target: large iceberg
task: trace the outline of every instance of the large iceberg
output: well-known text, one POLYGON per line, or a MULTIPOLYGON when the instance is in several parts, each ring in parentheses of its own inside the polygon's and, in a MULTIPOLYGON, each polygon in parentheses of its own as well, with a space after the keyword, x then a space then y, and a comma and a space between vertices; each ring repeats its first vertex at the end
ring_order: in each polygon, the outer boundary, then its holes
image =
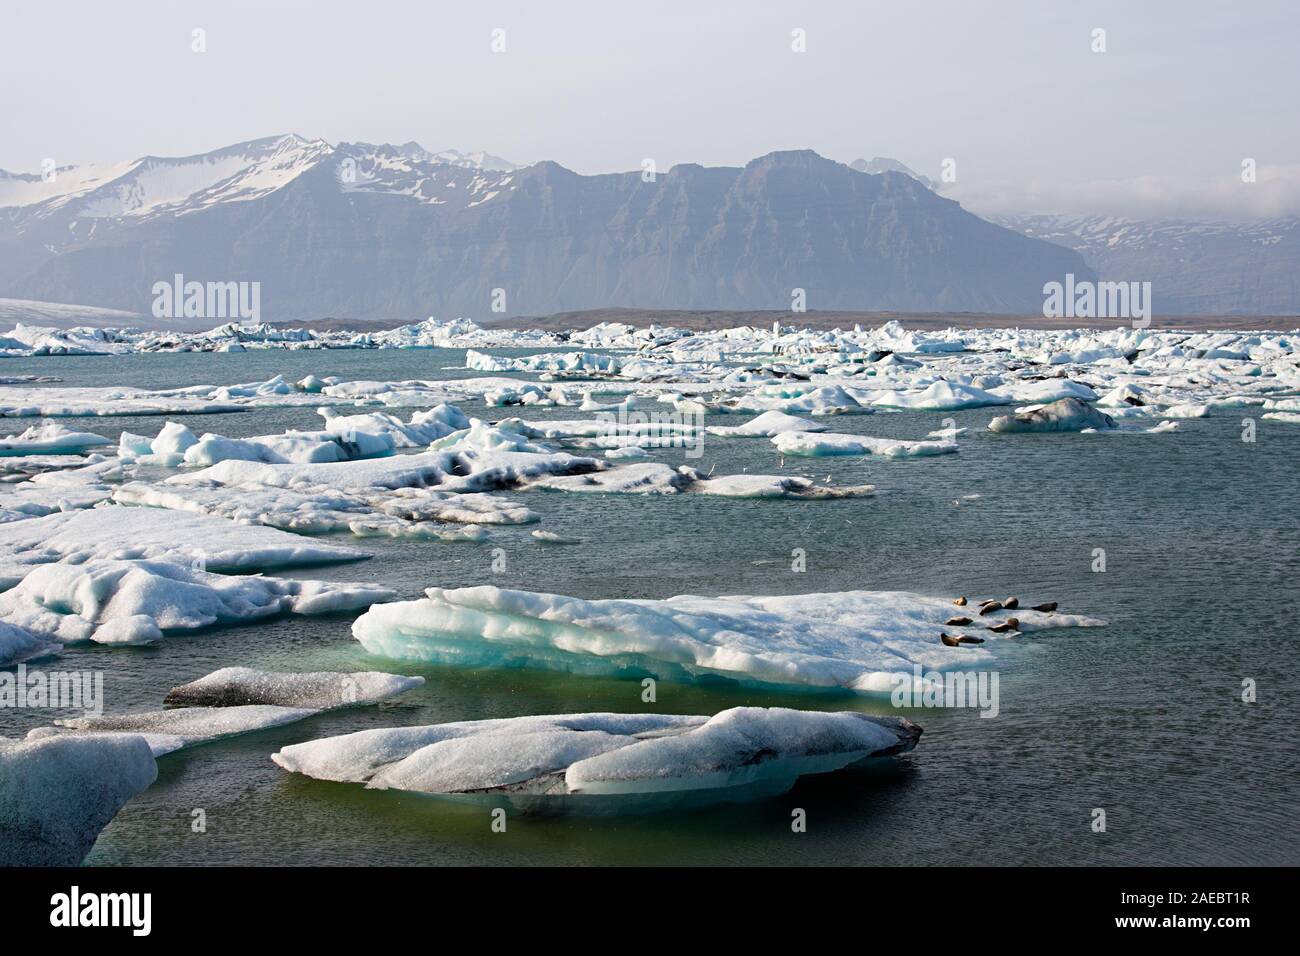
POLYGON ((367 651, 382 657, 467 666, 528 666, 590 674, 656 675, 664 679, 729 678, 743 684, 797 686, 879 693, 892 690, 900 673, 911 674, 915 664, 930 672, 978 667, 995 659, 990 648, 1019 631, 1099 625, 1103 622, 1079 616, 1029 610, 997 611, 981 616, 973 631, 987 642, 979 646, 948 647, 939 638, 954 610, 950 600, 903 592, 860 591, 763 597, 739 596, 716 597, 680 596, 664 600, 584 600, 573 597, 484 586, 456 589, 429 588, 421 600, 374 605, 353 623, 352 633, 367 651), (984 627, 1014 618, 1019 628, 996 633, 984 627))
POLYGON ((368 789, 398 789, 522 811, 598 813, 670 809, 772 796, 787 791, 799 777, 860 767, 913 749, 922 730, 903 718, 739 706, 710 717, 666 715, 586 714, 526 717, 364 731, 287 746, 271 758, 288 771, 330 781, 364 783, 368 789))

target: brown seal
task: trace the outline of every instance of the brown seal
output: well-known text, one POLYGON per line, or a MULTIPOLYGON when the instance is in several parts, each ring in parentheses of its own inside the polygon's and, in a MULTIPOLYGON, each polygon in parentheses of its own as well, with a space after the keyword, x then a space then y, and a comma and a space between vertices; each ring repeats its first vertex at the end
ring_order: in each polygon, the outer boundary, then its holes
POLYGON ((981 616, 990 614, 995 611, 1003 609, 1002 603, 995 600, 990 600, 982 603, 979 613, 981 616))
POLYGON ((958 638, 958 644, 980 644, 984 643, 984 639, 966 635, 964 635, 958 638))
POLYGON ((1014 631, 1018 631, 1019 627, 1019 623, 1018 619, 1013 617, 1002 623, 988 627, 989 630, 996 633, 1004 633, 1014 631))
POLYGON ((1014 597, 1007 597, 1002 603, 1002 607, 1007 610, 1012 610, 1018 608, 1019 605, 1018 598, 1014 597))
POLYGON ((944 633, 940 633, 941 642, 946 646, 953 647, 957 647, 961 644, 959 638, 952 637, 944 633))
POLYGON ((962 596, 953 601, 954 605, 959 606, 966 606, 967 600, 965 596, 962 596))
POLYGON ((1039 612, 1048 613, 1054 612, 1058 606, 1058 602, 1049 602, 1033 606, 1032 610, 1039 612))
POLYGON ((973 623, 972 619, 965 617, 954 617, 949 619, 945 622, 945 626, 965 626, 973 623))

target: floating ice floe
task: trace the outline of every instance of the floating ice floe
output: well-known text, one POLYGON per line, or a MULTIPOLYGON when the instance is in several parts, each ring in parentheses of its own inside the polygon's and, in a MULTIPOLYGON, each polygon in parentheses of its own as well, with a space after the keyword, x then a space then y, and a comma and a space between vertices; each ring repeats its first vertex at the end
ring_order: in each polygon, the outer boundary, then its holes
POLYGON ((948 411, 979 407, 1009 404, 1011 399, 975 387, 939 380, 920 392, 884 391, 875 396, 872 404, 878 407, 930 411, 948 411))
POLYGON ((925 441, 910 441, 837 433, 812 434, 798 431, 779 433, 770 440, 782 454, 803 456, 875 455, 895 459, 933 456, 958 452, 958 444, 951 440, 925 441))
POLYGON ((19 434, 0 438, 0 456, 57 455, 82 453, 88 449, 111 444, 109 439, 92 433, 72 431, 55 422, 42 425, 29 427, 19 434))
POLYGON ((989 429, 996 432, 1078 432, 1090 429, 1099 430, 1115 429, 1116 425, 1112 417, 1093 408, 1077 398, 1067 397, 1032 410, 995 418, 989 424, 989 429))
POLYGON ((790 414, 810 414, 815 416, 845 414, 869 414, 873 409, 862 404, 840 385, 824 385, 816 386, 805 383, 786 385, 763 386, 748 394, 709 406, 721 411, 761 413, 768 411, 778 411, 790 414))
POLYGON ((62 738, 15 741, 0 738, 0 866, 77 866, 90 851, 100 833, 126 802, 152 784, 157 775, 157 765, 145 740, 136 734, 112 738, 62 738))
POLYGON ((744 474, 712 477, 687 466, 674 467, 660 462, 643 462, 616 467, 612 470, 569 476, 556 476, 536 480, 529 487, 538 489, 569 492, 673 495, 681 493, 689 493, 748 498, 840 498, 864 496, 874 493, 874 486, 868 485, 835 487, 817 484, 809 479, 793 476, 744 474))
POLYGON ((1300 412, 1284 411, 1265 412, 1261 417, 1267 420, 1293 424, 1300 424, 1300 412))
POLYGON ((346 673, 338 672, 315 672, 293 673, 264 671, 243 667, 227 667, 211 673, 194 681, 171 688, 163 702, 169 707, 224 707, 259 704, 320 710, 379 702, 423 685, 425 679, 374 671, 346 673))
POLYGON ((106 486, 69 487, 57 485, 49 486, 26 482, 0 491, 0 523, 44 516, 55 513, 92 508, 110 499, 112 494, 106 486))
POLYGON ((311 463, 347 461, 352 459, 391 455, 394 450, 393 440, 386 435, 365 433, 299 432, 234 439, 207 432, 200 438, 178 423, 168 422, 156 437, 152 439, 124 432, 119 441, 119 459, 128 463, 154 464, 173 467, 183 464, 199 467, 206 467, 228 459, 272 463, 311 463))
POLYGON ((343 673, 315 672, 299 674, 259 671, 246 668, 226 668, 169 691, 166 702, 179 705, 171 709, 130 714, 95 716, 57 720, 55 726, 33 729, 27 739, 143 737, 154 757, 197 745, 292 723, 337 708, 374 704, 423 685, 423 678, 372 672, 343 673))
MULTIPOLYGON (((472 525, 524 524, 539 521, 537 513, 511 500, 480 493, 454 493, 425 488, 367 489, 332 491, 323 486, 304 489, 265 488, 255 485, 157 485, 132 481, 111 492, 115 502, 220 516, 245 524, 259 524, 301 534, 351 533, 360 537, 441 537, 449 524, 472 525)), ((454 529, 458 535, 465 529, 454 529)))
POLYGON ((44 387, 34 388, 0 387, 0 417, 91 417, 180 414, 205 414, 242 411, 244 406, 231 402, 212 401, 207 398, 170 392, 152 392, 143 389, 100 387, 44 387))
POLYGON ((553 532, 542 530, 534 530, 531 534, 532 537, 544 543, 551 544, 582 544, 581 539, 563 535, 553 532))
POLYGON ((165 557, 186 564, 195 564, 211 571, 248 571, 317 563, 352 561, 368 557, 368 552, 310 540, 271 528, 236 524, 221 518, 163 510, 113 505, 85 510, 67 512, 0 525, 0 578, 14 583, 13 570, 58 561, 73 564, 95 559, 152 559, 165 557))
POLYGON ((826 426, 801 417, 790 415, 780 411, 768 411, 739 426, 709 426, 706 430, 709 434, 727 437, 772 437, 785 432, 820 432, 826 430, 826 426))
POLYGON ((248 705, 225 707, 190 707, 130 714, 61 719, 52 727, 37 728, 29 732, 27 740, 34 741, 64 738, 142 738, 155 758, 192 746, 293 723, 317 714, 317 710, 269 705, 248 705))
POLYGON ((197 629, 218 624, 242 623, 282 613, 311 614, 356 610, 397 597, 393 590, 372 585, 215 574, 171 561, 93 559, 74 564, 56 563, 35 566, 18 583, 0 595, 0 618, 50 641, 66 643, 90 642, 120 645, 152 643, 162 639, 163 633, 197 629))
POLYGON ((353 441, 357 435, 373 435, 389 440, 393 448, 419 448, 457 432, 471 428, 471 420, 454 405, 440 404, 432 408, 413 413, 409 422, 403 423, 395 416, 384 413, 372 413, 352 415, 343 415, 328 407, 319 408, 318 412, 326 419, 326 431, 353 441))
POLYGON ((55 654, 61 649, 61 644, 43 635, 34 634, 30 631, 0 620, 0 668, 7 668, 23 662, 55 654))
POLYGON ((429 588, 423 600, 374 605, 353 623, 353 634, 367 651, 383 657, 467 666, 530 666, 589 674, 654 674, 664 679, 691 679, 709 675, 727 677, 744 684, 800 686, 871 692, 890 691, 897 673, 911 673, 914 664, 931 671, 978 667, 994 660, 989 647, 1008 638, 983 627, 1015 618, 1020 631, 1101 625, 1100 621, 1080 616, 1024 610, 993 612, 978 619, 979 635, 988 642, 978 647, 948 647, 939 638, 954 610, 951 601, 902 592, 852 592, 766 597, 731 596, 714 598, 681 596, 665 600, 595 600, 482 586, 458 589, 429 588))
POLYGON ((610 467, 605 461, 553 451, 514 451, 477 448, 466 442, 452 442, 453 435, 434 443, 438 449, 418 454, 324 464, 288 465, 229 460, 195 473, 174 476, 167 481, 173 484, 244 486, 260 486, 268 488, 326 488, 344 491, 381 488, 430 487, 456 492, 487 492, 511 487, 546 475, 582 473, 610 467))
POLYGON ((284 747, 271 758, 285 770, 324 780, 364 784, 369 789, 397 789, 525 812, 613 813, 676 809, 774 796, 789 790, 801 776, 862 768, 913 749, 922 729, 902 718, 741 706, 710 717, 666 715, 582 714, 528 717, 363 731, 284 747))

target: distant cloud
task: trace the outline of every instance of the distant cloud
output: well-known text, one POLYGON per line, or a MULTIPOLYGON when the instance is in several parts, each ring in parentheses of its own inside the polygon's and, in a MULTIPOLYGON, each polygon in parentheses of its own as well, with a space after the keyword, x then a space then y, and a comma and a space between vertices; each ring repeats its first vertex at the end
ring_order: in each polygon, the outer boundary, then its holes
POLYGON ((1243 182, 1239 172, 1220 177, 1206 178, 1144 176, 1124 179, 1087 181, 1074 183, 1042 180, 997 183, 961 181, 946 187, 942 194, 978 214, 1003 215, 1034 213, 1055 213, 1073 215, 1113 215, 1134 218, 1202 219, 1235 221, 1300 215, 1300 165, 1259 166, 1253 183, 1243 182))

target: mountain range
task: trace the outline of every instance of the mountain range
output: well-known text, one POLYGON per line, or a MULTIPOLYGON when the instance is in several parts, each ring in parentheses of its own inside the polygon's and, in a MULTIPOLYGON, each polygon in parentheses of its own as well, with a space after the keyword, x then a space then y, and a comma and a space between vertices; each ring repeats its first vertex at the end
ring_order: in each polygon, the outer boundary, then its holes
POLYGON ((547 160, 522 167, 488 154, 427 150, 418 144, 329 143, 286 134, 180 158, 150 156, 109 166, 66 167, 38 174, 0 173, 0 297, 151 313, 155 285, 182 274, 187 282, 259 282, 261 318, 270 321, 313 320, 328 316, 375 320, 465 316, 478 320, 596 308, 785 310, 800 304, 819 310, 1039 313, 1044 282, 1103 276, 1154 280, 1158 305, 1196 311, 1299 311, 1293 264, 1300 233, 1283 223, 1239 233, 1131 224, 1114 240, 1119 225, 1041 217, 991 222, 969 212, 892 159, 840 164, 808 150, 773 152, 736 168, 682 164, 653 176, 637 172, 586 176, 547 160), (1163 293, 1157 269, 1187 285, 1177 298, 1163 293), (1187 251, 1226 258, 1215 277, 1187 251), (1135 263, 1150 272, 1121 277, 1135 263))

